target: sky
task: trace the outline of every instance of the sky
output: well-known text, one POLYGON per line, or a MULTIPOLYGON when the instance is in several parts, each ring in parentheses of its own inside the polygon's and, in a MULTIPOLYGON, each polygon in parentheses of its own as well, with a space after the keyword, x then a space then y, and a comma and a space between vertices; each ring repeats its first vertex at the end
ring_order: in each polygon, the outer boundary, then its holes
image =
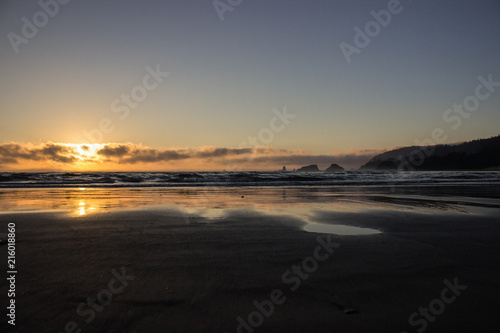
POLYGON ((286 165, 289 169, 317 163, 322 169, 335 162, 347 168, 356 168, 378 153, 397 147, 431 143, 451 143, 500 135, 500 0, 389 0, 329 0, 219 0, 138 1, 56 0, 27 1, 3 0, 0 4, 0 170, 187 170, 274 170, 286 165), (467 102, 471 111, 457 108, 467 102))

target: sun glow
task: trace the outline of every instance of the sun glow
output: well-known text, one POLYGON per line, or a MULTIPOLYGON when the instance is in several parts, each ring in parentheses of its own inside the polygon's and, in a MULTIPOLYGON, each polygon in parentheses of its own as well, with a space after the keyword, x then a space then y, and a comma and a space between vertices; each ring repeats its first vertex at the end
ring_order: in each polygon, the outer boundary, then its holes
POLYGON ((89 161, 94 161, 98 159, 98 156, 97 151, 101 149, 104 146, 101 144, 67 144, 68 147, 71 147, 76 154, 75 157, 81 160, 82 161, 91 160, 89 161))
POLYGON ((66 144, 62 144, 71 150, 71 157, 75 159, 71 167, 74 170, 80 171, 84 171, 89 170, 89 167, 95 167, 95 164, 100 162, 100 157, 98 151, 106 145, 100 144, 72 144, 68 143, 66 144))

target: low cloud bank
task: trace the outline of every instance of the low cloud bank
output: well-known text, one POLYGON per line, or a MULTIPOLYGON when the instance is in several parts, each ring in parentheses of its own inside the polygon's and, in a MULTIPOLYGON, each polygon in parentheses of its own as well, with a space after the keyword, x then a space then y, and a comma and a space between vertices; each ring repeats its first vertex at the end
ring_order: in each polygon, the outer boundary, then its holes
POLYGON ((158 149, 132 143, 85 144, 81 145, 49 142, 38 144, 9 142, 0 145, 0 166, 4 169, 49 169, 53 168, 72 169, 77 166, 87 165, 94 170, 115 168, 120 169, 132 169, 139 165, 141 170, 156 169, 170 170, 169 166, 178 169, 184 165, 186 170, 196 167, 200 170, 271 170, 280 169, 284 164, 290 169, 300 166, 312 164, 317 164, 321 167, 326 167, 332 163, 336 163, 347 169, 356 168, 367 162, 370 158, 386 150, 355 150, 344 153, 328 155, 315 155, 299 149, 295 150, 280 149, 271 147, 244 147, 238 148, 214 147, 158 149))

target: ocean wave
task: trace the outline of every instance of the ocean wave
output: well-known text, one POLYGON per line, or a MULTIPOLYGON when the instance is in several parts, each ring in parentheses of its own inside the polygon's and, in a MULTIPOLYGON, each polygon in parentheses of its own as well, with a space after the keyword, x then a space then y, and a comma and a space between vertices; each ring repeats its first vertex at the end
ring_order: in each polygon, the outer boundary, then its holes
POLYGON ((216 187, 233 186, 306 186, 310 185, 341 186, 371 186, 375 185, 386 186, 410 185, 469 184, 500 184, 500 172, 402 172, 398 173, 390 172, 354 171, 337 173, 315 172, 74 172, 6 173, 0 173, 0 188, 65 187, 127 187, 212 186, 216 187))

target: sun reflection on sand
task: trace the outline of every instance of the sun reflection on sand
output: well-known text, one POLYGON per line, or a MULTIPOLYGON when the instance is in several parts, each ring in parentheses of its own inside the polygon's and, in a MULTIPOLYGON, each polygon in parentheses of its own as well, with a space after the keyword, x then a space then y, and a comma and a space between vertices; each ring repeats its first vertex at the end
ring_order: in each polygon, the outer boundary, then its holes
POLYGON ((442 213, 445 209, 453 209, 446 202, 438 205, 434 201, 424 200, 426 205, 411 203, 417 199, 400 202, 392 200, 386 195, 368 195, 350 190, 335 190, 307 188, 161 188, 62 188, 58 189, 11 189, 0 190, 0 211, 7 213, 46 211, 59 211, 76 218, 89 217, 94 214, 120 210, 171 209, 180 211, 186 216, 191 216, 214 220, 222 219, 232 211, 246 210, 268 215, 283 216, 291 216, 308 223, 314 223, 315 211, 319 210, 333 212, 337 214, 384 210, 399 211, 409 211, 425 213, 442 213), (429 206, 433 202, 435 206, 429 206))
POLYGON ((85 203, 84 201, 80 201, 79 204, 78 215, 80 215, 81 216, 86 214, 85 207, 85 203))
POLYGON ((236 209, 247 209, 259 211, 268 214, 279 214, 283 213, 302 214, 306 212, 313 206, 330 206, 335 205, 335 209, 352 211, 356 205, 352 203, 343 203, 335 198, 319 195, 311 194, 305 202, 302 195, 294 195, 293 191, 287 189, 288 195, 282 196, 283 190, 265 189, 255 189, 207 188, 202 189, 184 188, 173 189, 169 188, 148 189, 126 188, 63 188, 59 189, 30 189, 0 190, 0 207, 4 212, 41 211, 62 211, 74 216, 87 216, 92 213, 97 213, 115 210, 162 208, 174 208, 182 210, 188 214, 197 214, 211 218, 221 217, 226 211, 236 209))

